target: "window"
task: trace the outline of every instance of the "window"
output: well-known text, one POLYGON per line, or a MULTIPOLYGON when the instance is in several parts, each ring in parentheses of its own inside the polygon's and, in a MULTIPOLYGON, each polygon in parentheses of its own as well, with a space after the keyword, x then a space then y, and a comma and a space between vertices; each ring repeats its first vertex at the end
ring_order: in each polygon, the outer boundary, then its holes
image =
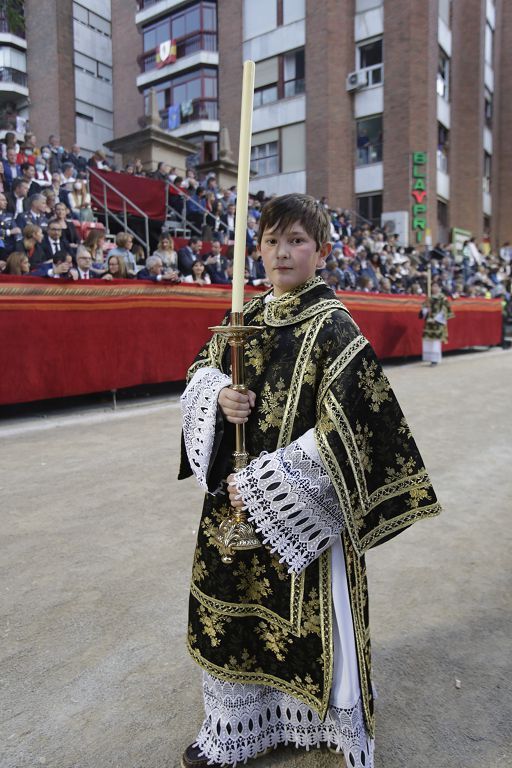
POLYGON ((449 58, 441 48, 439 50, 437 81, 437 94, 447 101, 450 101, 450 93, 449 84, 450 68, 449 66, 450 62, 449 58))
POLYGON ((356 13, 363 12, 374 8, 383 5, 383 0, 356 0, 355 7, 356 13))
POLYGON ((438 136, 437 159, 437 170, 448 174, 449 170, 448 158, 449 156, 449 130, 445 128, 445 126, 438 122, 438 136))
POLYGON ((284 97, 291 97, 303 93, 305 89, 305 55, 304 48, 284 55, 284 97))
POLYGON ((486 126, 490 129, 492 128, 493 118, 493 95, 486 87, 484 95, 484 117, 486 126))
POLYGON ((452 4, 451 0, 438 0, 438 15, 444 22, 448 27, 451 27, 451 18, 452 4))
POLYGON ((483 179, 483 192, 490 194, 491 192, 491 187, 492 165, 492 156, 488 153, 484 151, 484 156, 483 179))
POLYGON ((383 38, 358 46, 357 55, 357 69, 366 69, 368 72, 368 85, 378 85, 382 83, 383 59, 383 38))
POLYGON ((376 226, 380 226, 382 210, 382 194, 373 194, 375 195, 361 196, 357 197, 357 214, 366 221, 376 226))
POLYGON ((145 53, 151 53, 162 43, 169 40, 177 40, 177 57, 191 54, 196 51, 202 50, 217 51, 216 33, 217 29, 217 16, 215 3, 203 1, 179 11, 158 21, 143 29, 143 49, 145 53))
POLYGON ((357 148, 356 165, 360 166, 380 162, 382 161, 382 115, 371 117, 358 120, 356 124, 357 144, 357 148))
POLYGON ((254 91, 254 99, 253 104, 254 108, 262 106, 266 104, 274 102, 278 100, 278 90, 277 83, 274 85, 265 86, 254 91))
POLYGON ((73 2, 73 19, 94 30, 103 34, 108 37, 111 37, 111 21, 89 10, 85 7, 76 2, 73 2))
MULTIPOLYGON (((181 122, 189 122, 199 119, 217 119, 218 115, 217 104, 217 69, 204 67, 176 77, 157 86, 156 90, 157 106, 165 123, 169 106, 181 106, 181 122)), ((146 102, 145 107, 147 113, 148 107, 149 88, 145 93, 146 102)))
POLYGON ((485 28, 485 62, 492 67, 493 63, 494 51, 494 32, 492 28, 487 21, 485 28))
POLYGON ((261 176, 271 175, 279 173, 279 142, 277 138, 274 140, 265 142, 252 147, 251 152, 251 172, 261 176))
POLYGON ((109 66, 75 50, 74 62, 75 68, 102 81, 110 83, 112 82, 112 67, 109 66))
POLYGON ((437 217, 438 231, 437 240, 441 242, 449 242, 449 228, 448 224, 449 216, 449 210, 448 205, 445 201, 438 199, 437 202, 437 217))

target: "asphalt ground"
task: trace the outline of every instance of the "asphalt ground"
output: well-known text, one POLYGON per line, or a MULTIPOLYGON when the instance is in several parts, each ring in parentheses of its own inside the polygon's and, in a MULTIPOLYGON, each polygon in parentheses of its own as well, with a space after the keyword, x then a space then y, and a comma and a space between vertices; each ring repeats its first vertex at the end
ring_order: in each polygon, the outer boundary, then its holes
MULTIPOLYGON (((200 672, 188 657, 184 644, 191 561, 202 496, 193 480, 176 482, 181 417, 175 394, 147 402, 133 401, 113 411, 107 403, 85 408, 78 405, 44 415, 15 416, 0 423, 0 581, 0 768, 177 768, 182 750, 195 737, 202 718, 200 672)), ((510 406, 512 351, 493 350, 476 354, 451 356, 435 369, 416 362, 386 369, 427 464, 444 510, 442 517, 419 524, 368 555, 375 682, 378 690, 376 768, 512 768, 512 525, 512 420, 510 406)), ((307 752, 285 747, 258 762, 259 766, 341 767, 342 759, 323 750, 307 752)))

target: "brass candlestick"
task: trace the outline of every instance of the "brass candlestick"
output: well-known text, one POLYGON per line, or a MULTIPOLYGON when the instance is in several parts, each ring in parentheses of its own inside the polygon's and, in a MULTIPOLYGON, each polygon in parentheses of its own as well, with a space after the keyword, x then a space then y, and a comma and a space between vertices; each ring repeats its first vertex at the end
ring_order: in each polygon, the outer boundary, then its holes
MULTIPOLYGON (((262 546, 247 518, 246 512, 241 509, 231 507, 231 513, 219 526, 215 538, 222 556, 222 562, 230 565, 233 561, 235 552, 241 550, 248 550, 258 548, 262 546)), ((216 326, 209 329, 226 337, 231 349, 232 388, 236 391, 246 394, 248 390, 245 381, 244 354, 245 338, 261 329, 257 326, 244 326, 243 312, 231 312, 230 326, 216 326)), ((235 472, 245 468, 249 462, 249 456, 245 446, 245 424, 235 424, 235 450, 233 454, 233 468, 235 472)))

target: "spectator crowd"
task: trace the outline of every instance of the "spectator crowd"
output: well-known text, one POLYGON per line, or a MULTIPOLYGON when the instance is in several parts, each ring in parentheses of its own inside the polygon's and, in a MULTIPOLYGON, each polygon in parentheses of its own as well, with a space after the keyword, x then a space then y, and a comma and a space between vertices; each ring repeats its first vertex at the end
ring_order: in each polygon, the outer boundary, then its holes
MULTIPOLYGON (((113 239, 95 217, 87 184, 87 169, 115 170, 100 149, 87 160, 76 143, 68 151, 61 146, 58 137, 51 135, 45 145, 38 148, 34 134, 27 134, 23 143, 17 142, 15 133, 7 133, 0 146, 0 273, 77 280, 100 278, 106 280, 135 278, 156 281, 193 283, 198 286, 230 283, 232 275, 232 255, 236 210, 236 187, 221 188, 214 173, 199 177, 193 168, 183 176, 163 161, 152 174, 146 174, 139 159, 127 164, 121 172, 135 176, 148 176, 169 183, 169 202, 177 216, 183 216, 196 234, 189 238, 187 244, 176 250, 171 232, 163 228, 156 248, 149 254, 126 232, 119 232, 113 239)), ((347 211, 330 209, 326 199, 321 199, 331 218, 332 251, 320 275, 333 290, 393 294, 426 294, 429 274, 447 296, 499 297, 510 303, 511 286, 512 245, 506 243, 494 254, 486 241, 478 245, 473 237, 457 249, 450 243, 438 243, 432 248, 402 246, 396 234, 364 222, 358 224, 347 211)), ((246 283, 257 286, 269 286, 256 246, 258 222, 266 198, 263 191, 249 197, 246 239, 246 283)))

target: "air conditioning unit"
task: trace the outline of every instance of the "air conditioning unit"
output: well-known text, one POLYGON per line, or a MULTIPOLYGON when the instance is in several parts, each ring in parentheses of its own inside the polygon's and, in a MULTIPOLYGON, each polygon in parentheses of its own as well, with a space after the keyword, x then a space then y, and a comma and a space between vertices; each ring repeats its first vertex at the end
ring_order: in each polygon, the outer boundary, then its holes
POLYGON ((349 74, 346 79, 346 90, 349 92, 358 90, 368 85, 368 74, 367 70, 358 70, 349 74))

